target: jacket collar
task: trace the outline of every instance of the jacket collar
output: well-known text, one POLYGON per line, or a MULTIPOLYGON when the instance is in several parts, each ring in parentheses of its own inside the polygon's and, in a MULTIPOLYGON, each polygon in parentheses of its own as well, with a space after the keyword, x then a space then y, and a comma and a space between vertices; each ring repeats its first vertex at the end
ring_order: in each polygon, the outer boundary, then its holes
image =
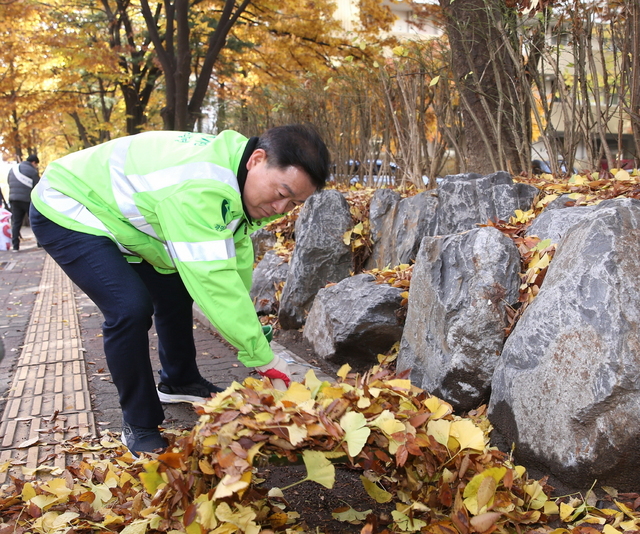
POLYGON ((243 193, 248 171, 247 170, 247 164, 248 160, 256 148, 259 138, 257 137, 251 137, 246 144, 237 172, 237 179, 242 201, 243 210, 246 218, 249 224, 254 223, 246 208, 244 201, 243 193))

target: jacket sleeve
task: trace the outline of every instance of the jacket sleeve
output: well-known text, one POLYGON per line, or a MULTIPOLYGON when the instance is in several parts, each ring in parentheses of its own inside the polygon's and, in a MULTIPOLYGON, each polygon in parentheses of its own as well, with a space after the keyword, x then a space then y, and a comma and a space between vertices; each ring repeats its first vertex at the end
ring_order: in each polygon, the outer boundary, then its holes
MULTIPOLYGON (((237 256, 232 231, 223 204, 235 200, 227 198, 220 189, 205 188, 193 190, 185 189, 166 198, 156 205, 156 214, 175 265, 190 294, 222 336, 239 350, 238 357, 244 365, 253 367, 267 364, 275 357, 264 335, 250 296, 247 284, 247 271, 250 277, 253 253, 247 266, 247 251, 243 250, 242 258, 237 256)), ((240 247, 252 246, 247 234, 248 243, 239 243, 240 247)))

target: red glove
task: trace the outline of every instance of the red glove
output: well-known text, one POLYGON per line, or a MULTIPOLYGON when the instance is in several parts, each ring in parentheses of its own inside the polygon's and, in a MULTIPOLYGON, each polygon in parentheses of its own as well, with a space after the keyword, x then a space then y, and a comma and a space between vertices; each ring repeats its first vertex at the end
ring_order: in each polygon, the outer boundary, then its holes
POLYGON ((291 379, 291 372, 286 361, 275 354, 273 359, 270 363, 256 367, 257 372, 261 375, 269 378, 276 389, 286 389, 290 385, 291 379))

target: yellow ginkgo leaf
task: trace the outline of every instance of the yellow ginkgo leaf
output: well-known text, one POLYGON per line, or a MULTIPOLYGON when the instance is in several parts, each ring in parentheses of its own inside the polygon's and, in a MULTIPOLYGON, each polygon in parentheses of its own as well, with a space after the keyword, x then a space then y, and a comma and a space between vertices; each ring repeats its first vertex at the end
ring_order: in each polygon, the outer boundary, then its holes
POLYGON ((398 528, 406 532, 419 532, 423 527, 428 526, 426 522, 420 519, 412 518, 405 514, 399 511, 396 510, 392 511, 392 516, 398 528))
POLYGON ((608 524, 605 524, 602 530, 603 534, 622 534, 622 531, 619 530, 608 524))
POLYGON ((306 386, 301 383, 297 382, 291 382, 289 387, 280 400, 283 401, 289 401, 295 404, 301 404, 307 400, 311 399, 311 392, 306 386))
POLYGON ((638 530, 638 522, 633 520, 627 520, 629 521, 624 521, 620 523, 619 527, 624 531, 629 531, 638 530))
POLYGON ((475 475, 469 482, 463 491, 464 505, 471 514, 477 515, 486 511, 486 508, 492 504, 494 498, 497 485, 503 478, 507 471, 506 467, 493 467, 475 475))
POLYGON ((432 396, 423 401, 424 406, 431 412, 430 420, 434 420, 439 419, 445 416, 451 414, 453 410, 451 405, 434 396, 432 396))
POLYGON ((289 436, 289 440, 292 445, 296 446, 301 443, 306 439, 308 435, 306 426, 299 426, 295 424, 283 427, 288 430, 289 436))
POLYGON ((57 497, 50 495, 37 495, 30 500, 31 503, 35 505, 39 508, 43 510, 49 507, 58 501, 57 497))
POLYGON ((30 482, 26 482, 22 488, 22 492, 21 496, 24 502, 26 502, 30 500, 37 495, 34 487, 32 483, 30 482))
POLYGON ((213 497, 215 499, 221 499, 227 497, 229 497, 235 493, 239 492, 247 487, 248 487, 248 482, 241 480, 237 480, 237 477, 232 477, 229 475, 227 473, 217 485, 213 497))
POLYGON ((159 464, 158 460, 153 460, 144 464, 144 468, 145 472, 139 474, 139 476, 147 492, 151 495, 155 494, 156 491, 160 485, 166 483, 158 472, 159 464))
POLYGON ((150 521, 149 519, 139 519, 134 521, 125 527, 121 532, 121 534, 146 534, 150 521))
POLYGON ((208 494, 204 493, 197 497, 194 502, 197 506, 197 520, 205 529, 210 530, 216 528, 218 522, 215 516, 215 501, 209 499, 208 494))
POLYGON ((617 180, 631 180, 631 176, 630 175, 626 170, 622 169, 620 170, 619 170, 615 173, 614 178, 617 180))
POLYGON ((305 375, 304 383, 308 389, 309 387, 310 393, 312 398, 315 398, 323 383, 322 381, 318 379, 313 369, 309 369, 305 375))
POLYGON ((553 501, 548 501, 544 504, 543 511, 544 509, 544 514, 548 516, 551 515, 559 515, 560 511, 557 503, 553 501))
POLYGON ((566 503, 560 503, 559 510, 560 519, 563 521, 567 521, 573 514, 575 510, 572 506, 566 503))
POLYGON ((321 451, 303 450, 303 458, 307 471, 307 479, 318 483, 329 489, 332 489, 335 482, 335 467, 325 456, 321 451))
POLYGON ((544 239, 537 243, 537 245, 532 249, 534 250, 541 251, 551 246, 551 239, 544 239))
POLYGON ((358 524, 365 520, 368 515, 373 511, 369 510, 362 512, 360 512, 349 506, 345 509, 337 509, 341 511, 336 511, 332 512, 332 515, 336 520, 344 522, 348 522, 352 524, 358 524))
POLYGON ((381 503, 385 503, 390 501, 393 497, 393 495, 380 487, 376 483, 361 475, 360 478, 362 482, 365 489, 371 498, 373 498, 376 502, 381 503))
MULTIPOLYGON (((67 487, 67 483, 64 479, 60 478, 56 478, 49 481, 40 487, 49 493, 53 494, 59 498, 62 503, 73 490, 67 487)), ((110 475, 115 476, 117 482, 117 476, 113 473, 110 470, 105 478, 105 483, 109 476, 110 475)))
POLYGON ((351 371, 351 367, 349 364, 345 364, 340 367, 340 368, 337 373, 336 373, 339 378, 345 379, 350 371, 351 371))
POLYGON ((539 482, 534 480, 524 486, 525 493, 530 496, 529 507, 534 510, 538 510, 544 507, 544 503, 549 500, 546 494, 545 494, 542 486, 539 482))
POLYGON ((357 456, 361 451, 365 444, 370 434, 370 430, 366 425, 366 420, 363 414, 359 412, 347 412, 340 420, 340 426, 345 432, 344 440, 347 444, 349 455, 353 457, 357 456))
POLYGON ((446 447, 448 446, 449 439, 451 426, 451 421, 446 420, 442 419, 432 420, 427 424, 427 434, 433 436, 436 441, 446 447))
POLYGON ((485 433, 469 419, 462 419, 451 423, 450 436, 456 439, 460 446, 460 450, 471 449, 478 451, 483 451, 485 447, 485 433))
POLYGON ((574 185, 586 185, 589 181, 587 177, 583 175, 575 174, 574 173, 568 181, 569 184, 574 185))
POLYGON ((216 509, 216 517, 222 522, 228 523, 231 529, 227 531, 221 531, 219 526, 214 532, 218 533, 227 532, 230 534, 237 532, 241 532, 245 534, 258 534, 261 528, 255 523, 256 513, 248 506, 244 506, 240 504, 234 504, 235 511, 225 502, 221 502, 216 509))
POLYGON ((386 381, 386 384, 391 387, 396 388, 407 390, 411 390, 411 382, 410 380, 402 379, 393 379, 386 381))

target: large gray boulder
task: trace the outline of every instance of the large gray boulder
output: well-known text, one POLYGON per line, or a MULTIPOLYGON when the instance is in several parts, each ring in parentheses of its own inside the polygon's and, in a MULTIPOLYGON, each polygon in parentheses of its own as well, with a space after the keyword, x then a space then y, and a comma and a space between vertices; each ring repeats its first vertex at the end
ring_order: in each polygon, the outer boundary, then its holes
POLYGON ((391 189, 378 189, 374 193, 371 199, 369 210, 370 233, 372 244, 372 256, 367 260, 366 268, 369 269, 376 267, 378 259, 389 255, 396 252, 388 249, 390 241, 387 237, 389 233, 389 229, 388 222, 395 218, 397 211, 397 207, 402 198, 399 193, 391 189))
POLYGON ((351 247, 343 242, 343 234, 352 227, 352 222, 349 206, 341 193, 335 190, 327 190, 313 194, 306 202, 295 224, 296 244, 290 262, 288 275, 281 299, 278 317, 281 327, 285 329, 296 329, 303 325, 317 292, 328 283, 337 282, 349 276, 352 265, 352 256, 351 247))
POLYGON ((484 224, 491 219, 508 220, 514 213, 515 209, 526 210, 531 209, 533 201, 539 190, 527 184, 515 183, 507 172, 501 171, 486 176, 482 176, 473 173, 460 175, 446 176, 437 188, 437 193, 439 198, 438 215, 438 235, 454 234, 474 228, 478 224, 484 224))
POLYGON ((401 338, 403 327, 397 313, 401 306, 403 289, 395 288, 387 284, 377 284, 373 275, 361 274, 346 279, 332 286, 319 290, 307 319, 303 335, 310 343, 318 356, 339 364, 348 363, 355 369, 367 369, 378 363, 377 354, 386 352, 401 338))
POLYGON ((637 491, 640 462, 637 446, 640 435, 640 273, 638 258, 640 247, 640 201, 624 199, 603 202, 564 236, 557 249, 540 292, 525 312, 508 339, 493 378, 489 413, 497 440, 508 447, 514 442, 517 459, 526 464, 543 468, 571 487, 588 487, 597 479, 599 485, 609 485, 625 491, 637 491))
POLYGON ((367 269, 377 268, 382 269, 388 265, 392 267, 415 260, 422 238, 428 235, 435 235, 437 230, 437 213, 438 199, 429 191, 400 200, 400 196, 396 193, 389 190, 379 190, 374 193, 371 203, 370 212, 371 235, 373 246, 372 254, 365 265, 367 269))
POLYGON ((532 223, 525 234, 528 236, 538 236, 541 240, 550 239, 552 243, 558 243, 567 231, 574 225, 590 215, 597 206, 581 206, 579 207, 570 207, 562 209, 557 208, 549 210, 548 208, 539 215, 532 223))
POLYGON ((278 312, 278 302, 277 293, 282 290, 289 271, 289 264, 273 250, 269 250, 265 254, 254 270, 252 277, 252 284, 250 295, 253 301, 257 313, 266 315, 278 312))
POLYGON ((500 355, 504 340, 504 330, 507 324, 506 305, 517 301, 519 284, 520 255, 512 240, 494 228, 486 227, 456 235, 424 238, 415 264, 410 288, 408 312, 398 358, 398 370, 411 370, 411 379, 414 384, 444 399, 460 410, 469 410, 488 400, 492 375, 500 355))

